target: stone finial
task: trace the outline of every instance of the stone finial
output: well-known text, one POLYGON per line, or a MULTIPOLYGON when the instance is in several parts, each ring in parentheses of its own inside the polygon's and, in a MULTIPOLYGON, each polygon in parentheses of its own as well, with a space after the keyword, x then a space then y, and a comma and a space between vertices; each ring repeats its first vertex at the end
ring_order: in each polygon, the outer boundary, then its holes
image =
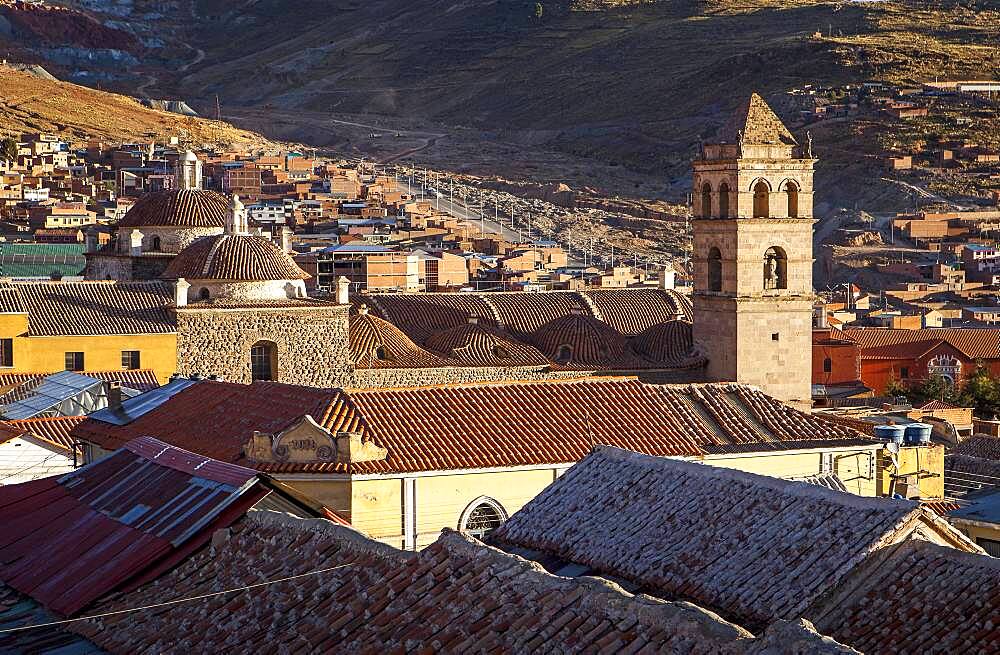
POLYGON ((367 315, 370 311, 368 306, 369 305, 363 304, 359 306, 358 311, 359 315, 367 315))
POLYGON ((183 278, 178 278, 175 283, 174 292, 175 307, 185 307, 188 303, 188 292, 191 286, 192 285, 183 278))
POLYGON ((227 218, 226 232, 229 234, 249 234, 249 229, 246 208, 237 195, 233 194, 230 204, 230 212, 227 218))
POLYGON ((340 276, 337 281, 336 302, 341 305, 345 305, 349 304, 350 280, 345 276, 340 276))
POLYGON ((142 254, 142 245, 143 233, 137 229, 133 229, 130 234, 130 248, 132 256, 138 256, 142 254))

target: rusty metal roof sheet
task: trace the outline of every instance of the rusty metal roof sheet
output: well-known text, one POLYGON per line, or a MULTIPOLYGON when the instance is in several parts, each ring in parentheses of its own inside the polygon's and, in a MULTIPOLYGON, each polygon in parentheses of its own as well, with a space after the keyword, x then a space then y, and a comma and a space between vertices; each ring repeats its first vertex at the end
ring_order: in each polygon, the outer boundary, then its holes
POLYGON ((97 598, 124 585, 205 543, 214 529, 226 526, 269 492, 253 470, 208 459, 148 437, 133 440, 107 458, 60 477, 45 478, 0 489, 0 581, 29 596, 51 610, 66 615, 74 614, 97 598))

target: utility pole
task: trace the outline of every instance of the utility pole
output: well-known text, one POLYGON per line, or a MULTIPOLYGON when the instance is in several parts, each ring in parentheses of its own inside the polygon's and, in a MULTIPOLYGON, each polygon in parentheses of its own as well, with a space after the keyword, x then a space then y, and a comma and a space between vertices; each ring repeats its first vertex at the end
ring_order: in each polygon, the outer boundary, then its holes
POLYGON ((216 103, 216 120, 222 121, 220 101, 217 93, 215 97, 216 103))

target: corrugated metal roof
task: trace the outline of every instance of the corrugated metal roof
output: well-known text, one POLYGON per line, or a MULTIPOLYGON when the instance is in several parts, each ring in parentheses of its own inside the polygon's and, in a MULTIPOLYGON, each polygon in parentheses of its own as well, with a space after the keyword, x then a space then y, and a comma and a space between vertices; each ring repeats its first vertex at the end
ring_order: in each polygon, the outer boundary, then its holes
POLYGON ((22 484, 0 487, 0 581, 29 596, 53 611, 70 616, 101 596, 120 587, 206 543, 214 529, 228 525, 269 492, 252 470, 208 459, 148 437, 133 440, 107 458, 60 477, 45 478, 22 484))

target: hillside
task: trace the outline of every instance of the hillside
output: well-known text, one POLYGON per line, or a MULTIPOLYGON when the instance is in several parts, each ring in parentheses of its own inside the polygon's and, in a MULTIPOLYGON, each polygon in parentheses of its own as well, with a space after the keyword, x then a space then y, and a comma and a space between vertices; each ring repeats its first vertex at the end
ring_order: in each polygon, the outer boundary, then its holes
POLYGON ((82 140, 92 137, 118 142, 148 139, 166 140, 172 136, 179 136, 182 142, 193 144, 228 144, 252 147, 265 147, 270 143, 258 134, 235 128, 227 123, 187 117, 146 108, 132 98, 58 81, 45 80, 27 73, 0 66, 0 136, 13 135, 23 132, 48 132, 62 134, 72 140, 82 140))
MULTIPOLYGON (((115 30, 127 31, 141 47, 141 65, 74 70, 106 80, 103 84, 156 98, 182 99, 203 115, 214 115, 217 97, 225 117, 272 136, 391 161, 405 160, 466 171, 599 186, 616 192, 663 196, 678 202, 688 188, 688 163, 700 140, 711 137, 728 111, 754 89, 782 110, 781 96, 792 87, 853 84, 872 79, 915 82, 941 78, 1000 78, 1000 8, 990 0, 540 0, 368 0, 299 0, 292 11, 284 0, 233 3, 222 0, 62 0, 115 30), (369 134, 384 131, 399 137, 372 141, 369 134)), ((874 146, 922 136, 895 133, 894 125, 834 124, 817 128, 815 136, 825 171, 836 183, 822 200, 833 206, 883 198, 890 208, 898 197, 872 180, 874 146)))

